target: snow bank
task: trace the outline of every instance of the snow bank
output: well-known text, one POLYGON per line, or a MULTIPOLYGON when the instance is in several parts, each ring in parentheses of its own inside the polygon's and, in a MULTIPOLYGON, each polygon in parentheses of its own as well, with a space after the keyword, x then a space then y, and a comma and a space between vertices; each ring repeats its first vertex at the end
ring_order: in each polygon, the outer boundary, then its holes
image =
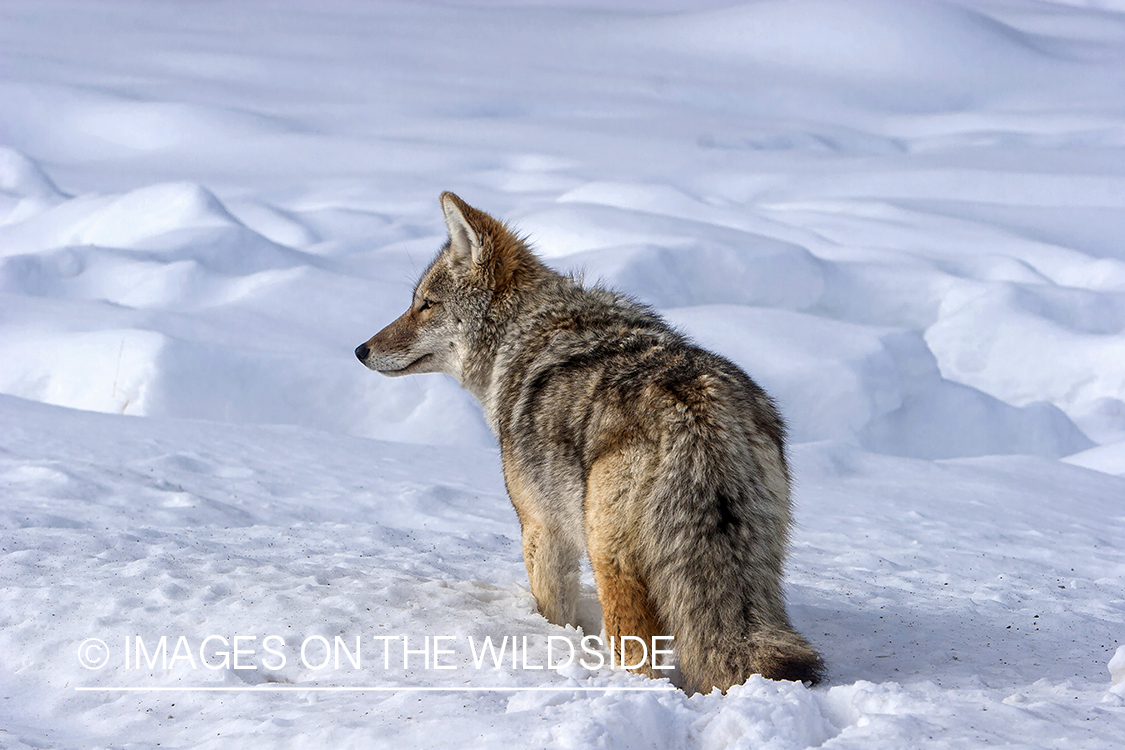
POLYGON ((756 77, 755 88, 766 97, 781 99, 788 88, 791 98, 819 113, 827 109, 824 99, 815 102, 812 91, 843 107, 914 113, 972 109, 1050 91, 1058 97, 1081 74, 1072 61, 1082 48, 1051 33, 1025 28, 1021 18, 1007 19, 993 7, 982 8, 980 3, 919 2, 906 4, 885 0, 864 0, 843 5, 821 0, 769 1, 674 15, 647 23, 636 46, 656 46, 756 77))
POLYGON ((932 354, 918 335, 839 322, 829 323, 811 316, 776 310, 702 306, 670 311, 670 319, 705 346, 728 354, 779 400, 797 442, 857 439, 867 449, 895 455, 935 458, 1022 453, 1059 457, 1093 446, 1060 410, 1044 402, 1019 409, 974 389, 943 379, 932 354))

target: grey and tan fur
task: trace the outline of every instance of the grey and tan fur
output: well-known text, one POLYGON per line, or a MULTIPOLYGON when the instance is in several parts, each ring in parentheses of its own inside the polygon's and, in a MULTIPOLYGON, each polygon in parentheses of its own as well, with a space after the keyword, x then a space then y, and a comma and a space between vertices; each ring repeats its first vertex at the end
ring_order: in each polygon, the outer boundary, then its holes
MULTIPOLYGON (((440 199, 451 238, 419 280, 409 310, 355 351, 367 368, 392 376, 436 371, 451 375, 478 399, 500 444, 506 487, 521 522, 525 564, 540 612, 553 624, 575 624, 581 556, 589 554, 608 637, 673 635, 684 688, 690 691, 724 690, 758 672, 768 678, 818 682, 823 664, 817 652, 792 628, 784 607, 781 580, 791 518, 784 426, 770 398, 734 363, 693 345, 645 306, 607 289, 587 287, 544 266, 522 239, 500 222, 446 192, 440 199)), ((628 641, 624 654, 631 665, 639 661, 639 645, 628 641)), ((647 661, 639 671, 655 675, 647 661)))

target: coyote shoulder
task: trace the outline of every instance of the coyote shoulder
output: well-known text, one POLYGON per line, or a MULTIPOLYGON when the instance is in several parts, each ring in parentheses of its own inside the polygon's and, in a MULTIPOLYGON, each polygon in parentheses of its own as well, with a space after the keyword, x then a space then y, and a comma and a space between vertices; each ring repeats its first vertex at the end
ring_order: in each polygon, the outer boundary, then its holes
MULTIPOLYGON (((690 691, 724 690, 758 672, 767 678, 818 682, 824 669, 819 654, 792 628, 784 606, 781 579, 792 515, 783 423, 771 399, 736 364, 692 344, 647 307, 616 292, 579 283, 544 266, 525 241, 505 225, 447 192, 440 197, 450 239, 418 281, 409 310, 355 350, 366 367, 389 376, 433 372, 451 374, 482 404, 486 420, 499 440, 506 486, 521 523, 524 560, 540 612, 553 624, 575 624, 580 562, 585 551, 592 565, 607 636, 634 636, 650 644, 653 636, 672 635, 684 688, 690 691)), ((637 642, 628 639, 621 655, 631 665, 643 655, 637 642)), ((652 676, 652 663, 646 660, 637 670, 652 676)))

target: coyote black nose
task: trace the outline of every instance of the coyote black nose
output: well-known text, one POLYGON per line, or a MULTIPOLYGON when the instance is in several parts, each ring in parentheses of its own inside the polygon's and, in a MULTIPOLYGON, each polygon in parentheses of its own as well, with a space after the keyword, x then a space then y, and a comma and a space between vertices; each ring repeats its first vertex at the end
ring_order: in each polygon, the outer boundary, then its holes
POLYGON ((361 362, 365 362, 370 352, 370 349, 366 343, 362 344, 355 349, 355 354, 361 362))

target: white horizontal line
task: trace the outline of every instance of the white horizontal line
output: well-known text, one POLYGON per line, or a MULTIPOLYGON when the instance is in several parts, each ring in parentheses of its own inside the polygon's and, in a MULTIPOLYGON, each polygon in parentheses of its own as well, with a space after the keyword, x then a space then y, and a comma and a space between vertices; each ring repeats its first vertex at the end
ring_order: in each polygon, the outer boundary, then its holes
POLYGON ((162 686, 145 687, 141 686, 109 687, 75 687, 75 691, 92 692, 308 692, 312 691, 317 692, 555 692, 570 691, 593 692, 623 691, 640 692, 668 692, 677 690, 674 686, 660 687, 619 687, 541 686, 519 687, 487 686, 441 687, 401 686, 311 686, 266 684, 267 685, 238 687, 222 686, 213 687, 195 686, 176 687, 162 686))

